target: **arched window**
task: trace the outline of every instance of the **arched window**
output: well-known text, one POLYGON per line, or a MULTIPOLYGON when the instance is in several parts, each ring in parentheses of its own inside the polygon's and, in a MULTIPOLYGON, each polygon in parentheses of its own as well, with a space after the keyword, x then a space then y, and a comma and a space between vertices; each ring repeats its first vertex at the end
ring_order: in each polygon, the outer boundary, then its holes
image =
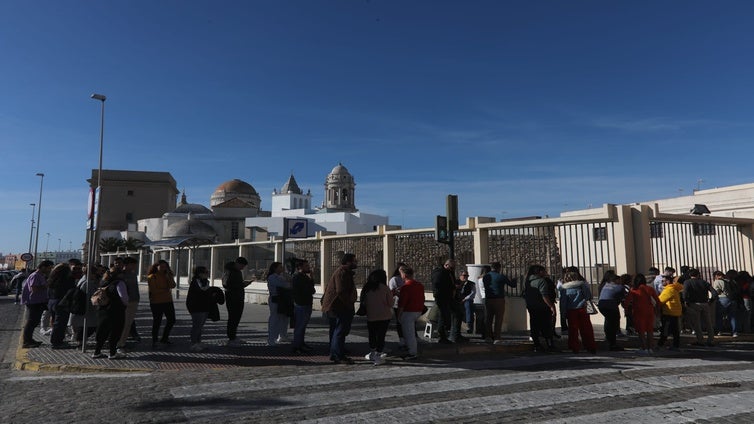
POLYGON ((349 200, 349 194, 347 189, 343 189, 342 195, 344 203, 347 204, 348 204, 349 200))

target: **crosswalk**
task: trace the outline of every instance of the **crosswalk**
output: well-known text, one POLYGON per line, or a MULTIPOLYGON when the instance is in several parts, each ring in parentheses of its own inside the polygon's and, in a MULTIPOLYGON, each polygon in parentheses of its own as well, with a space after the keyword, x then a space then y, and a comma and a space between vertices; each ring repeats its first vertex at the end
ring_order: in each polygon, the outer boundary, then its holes
POLYGON ((282 370, 280 375, 254 379, 182 386, 171 389, 171 395, 183 405, 182 412, 187 419, 201 421, 226 420, 233 416, 252 422, 359 423, 450 422, 501 422, 516 421, 539 422, 600 422, 624 419, 678 422, 728 417, 728 422, 736 422, 738 414, 747 414, 754 389, 754 363, 743 361, 673 357, 649 358, 554 355, 435 365, 429 364, 393 365, 378 367, 364 365, 331 367, 308 373, 282 370))

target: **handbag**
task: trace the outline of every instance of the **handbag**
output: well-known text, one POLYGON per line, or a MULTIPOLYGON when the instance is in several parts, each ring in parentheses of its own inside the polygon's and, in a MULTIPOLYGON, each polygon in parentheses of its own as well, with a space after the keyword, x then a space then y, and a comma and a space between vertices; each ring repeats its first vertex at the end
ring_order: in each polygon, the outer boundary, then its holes
POLYGON ((593 302, 592 300, 587 300, 586 303, 586 310, 587 314, 592 315, 598 314, 598 310, 596 306, 593 302))

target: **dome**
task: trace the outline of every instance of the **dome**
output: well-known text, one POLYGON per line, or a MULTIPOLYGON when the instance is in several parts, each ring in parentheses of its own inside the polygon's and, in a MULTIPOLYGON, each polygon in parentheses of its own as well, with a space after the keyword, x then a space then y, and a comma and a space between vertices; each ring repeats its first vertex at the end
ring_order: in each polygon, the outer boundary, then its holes
POLYGON ((193 204, 187 203, 185 191, 182 195, 181 200, 177 208, 172 213, 190 214, 188 213, 199 214, 210 214, 213 212, 201 204, 193 204))
POLYGON ((350 175, 350 173, 347 168, 340 163, 338 165, 333 168, 330 174, 333 175, 350 175))
POLYGON ((197 236, 201 236, 209 238, 214 238, 218 234, 212 226, 200 220, 194 219, 187 219, 169 225, 165 232, 164 237, 176 237, 197 236))
POLYGON ((298 185, 292 173, 288 180, 281 189, 281 194, 286 194, 290 193, 302 195, 302 191, 298 185))
POLYGON ((213 212, 205 206, 198 204, 193 204, 185 203, 187 204, 182 204, 177 207, 172 213, 181 213, 186 214, 190 213, 197 214, 210 214, 213 212))
POLYGON ((257 191, 250 184, 238 179, 234 179, 223 183, 216 188, 215 192, 222 192, 253 195, 258 195, 257 191))

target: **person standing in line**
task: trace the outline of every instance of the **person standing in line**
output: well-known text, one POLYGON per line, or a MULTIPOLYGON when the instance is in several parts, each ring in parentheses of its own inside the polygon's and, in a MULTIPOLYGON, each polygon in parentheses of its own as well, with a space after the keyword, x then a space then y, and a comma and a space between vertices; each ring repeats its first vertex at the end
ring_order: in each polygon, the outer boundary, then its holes
POLYGON ((625 302, 627 307, 631 310, 631 314, 633 318, 634 327, 640 340, 641 348, 638 353, 647 355, 653 353, 655 348, 653 339, 653 335, 655 323, 655 318, 660 301, 652 287, 648 285, 646 277, 642 274, 636 274, 633 279, 633 286, 626 298, 625 302))
POLYGON ((468 271, 462 271, 459 276, 459 280, 461 284, 460 292, 462 297, 461 300, 465 313, 465 320, 467 327, 467 334, 472 334, 474 325, 474 300, 476 297, 476 283, 468 279, 469 275, 468 271))
POLYGON ((43 260, 38 266, 36 271, 32 272, 25 281, 22 290, 21 302, 26 306, 26 320, 23 331, 23 348, 34 348, 40 346, 42 343, 33 339, 33 334, 34 330, 40 323, 44 311, 46 310, 48 302, 48 290, 47 277, 50 273, 54 265, 53 261, 43 260))
POLYGON ((245 302, 245 289, 250 283, 245 282, 242 271, 247 265, 248 261, 242 257, 238 257, 235 261, 226 263, 224 273, 222 279, 223 288, 225 289, 225 302, 228 314, 227 328, 228 346, 233 347, 240 347, 244 341, 237 337, 237 329, 239 325, 243 311, 245 302))
POLYGON ((673 338, 673 344, 670 350, 678 350, 680 347, 680 320, 683 310, 681 295, 683 288, 681 284, 673 282, 673 275, 663 275, 664 288, 660 294, 659 299, 662 311, 661 319, 662 323, 660 337, 657 343, 658 347, 662 347, 666 341, 670 332, 673 338))
POLYGON ((76 286, 73 279, 69 265, 65 263, 60 263, 53 268, 48 279, 48 307, 52 322, 52 330, 50 338, 51 347, 54 349, 60 349, 68 347, 64 342, 69 318, 69 312, 63 308, 58 308, 58 304, 68 291, 76 286))
POLYGON ((408 349, 408 355, 404 356, 404 360, 414 360, 418 359, 418 349, 416 335, 416 320, 423 314, 425 298, 424 293, 424 286, 414 279, 414 271, 408 266, 401 266, 400 271, 404 284, 399 298, 398 307, 398 313, 399 319, 403 327, 403 331, 408 349))
POLYGON ((12 279, 10 285, 15 295, 14 304, 20 304, 20 298, 23 286, 26 279, 27 279, 31 272, 28 268, 24 268, 21 272, 17 273, 12 279))
POLYGON ((683 283, 683 297, 686 307, 686 316, 689 323, 694 330, 697 340, 693 345, 700 346, 705 346, 702 332, 702 323, 706 324, 707 338, 706 346, 713 346, 714 340, 713 305, 717 299, 717 293, 707 281, 701 279, 699 269, 688 269, 688 277, 683 283))
POLYGON ((137 271, 138 267, 138 262, 135 258, 127 257, 123 261, 123 277, 127 288, 129 301, 125 311, 123 331, 118 344, 118 349, 125 354, 125 346, 135 320, 136 315, 140 299, 137 271))
POLYGON ((215 302, 210 289, 210 283, 208 279, 209 273, 208 269, 203 266, 197 266, 194 271, 189 287, 188 293, 186 299, 186 307, 192 318, 191 338, 191 345, 190 350, 193 352, 200 352, 206 349, 205 345, 201 343, 202 331, 208 317, 210 310, 215 302))
POLYGON ((117 359, 124 358, 125 354, 121 352, 117 352, 117 344, 122 333, 125 314, 125 309, 128 303, 128 294, 121 270, 113 266, 104 276, 100 288, 105 288, 110 301, 107 305, 99 307, 98 314, 98 324, 96 332, 96 343, 94 352, 92 355, 93 360, 106 357, 101 351, 105 341, 108 341, 109 349, 109 354, 106 356, 110 359, 117 359))
POLYGON ((487 334, 486 339, 496 344, 502 343, 501 336, 502 327, 505 311, 505 286, 516 287, 516 284, 510 281, 507 276, 501 273, 501 266, 500 262, 493 262, 491 265, 491 272, 485 275, 483 282, 485 289, 487 317, 486 316, 487 328, 487 334))
POLYGON ((368 333, 370 352, 365 357, 365 359, 372 361, 375 366, 381 365, 385 362, 384 357, 385 338, 389 324, 392 319, 393 313, 393 298, 390 290, 387 285, 387 273, 383 270, 374 270, 369 275, 365 284, 362 288, 360 302, 365 305, 367 321, 368 333))
POLYGON ((399 261, 388 283, 388 287, 391 291, 394 299, 393 307, 396 320, 396 328, 399 339, 399 343, 398 347, 401 351, 406 349, 405 339, 402 330, 402 326, 397 317, 398 300, 400 294, 400 290, 404 283, 400 273, 400 266, 406 266, 406 264, 399 261))
POLYGON ((85 315, 72 315, 70 319, 70 323, 73 329, 75 343, 76 342, 78 346, 95 333, 98 322, 98 311, 91 303, 91 298, 94 293, 99 287, 102 278, 106 270, 104 266, 92 264, 88 282, 85 275, 77 284, 77 288, 86 294, 87 309, 85 315), (86 325, 86 330, 83 326, 86 325))
POLYGON ((163 315, 166 317, 166 324, 159 342, 164 345, 168 345, 172 344, 169 337, 176 320, 175 308, 173 302, 172 289, 177 286, 174 280, 174 275, 166 261, 160 260, 149 268, 147 277, 149 293, 150 307, 153 316, 152 335, 152 347, 156 348, 163 315))
POLYGON ((357 292, 354 281, 354 271, 358 266, 358 260, 354 254, 346 253, 341 260, 341 265, 333 274, 325 289, 322 301, 322 312, 327 314, 330 328, 330 360, 336 364, 344 363, 353 365, 353 360, 345 355, 345 340, 350 331, 355 312, 354 305, 357 299, 357 292))
POLYGON ((560 290, 560 295, 561 307, 567 312, 568 328, 568 347, 575 353, 579 353, 582 344, 579 339, 579 335, 585 349, 592 354, 596 353, 596 344, 592 325, 589 316, 586 311, 586 302, 592 299, 592 295, 589 285, 577 271, 570 271, 565 273, 563 286, 560 290))
POLYGON ((738 305, 741 300, 739 290, 736 282, 729 279, 720 271, 716 271, 712 274, 714 279, 712 285, 713 289, 717 292, 718 296, 715 309, 715 331, 717 335, 721 334, 724 323, 724 317, 727 316, 730 325, 732 337, 739 337, 738 305))
POLYGON ((273 262, 268 271, 267 284, 269 296, 268 305, 269 309, 268 328, 268 337, 267 346, 274 346, 287 341, 287 333, 289 321, 289 313, 292 313, 293 302, 290 293, 291 283, 285 277, 283 264, 280 262, 273 262))
POLYGON ((752 314, 752 307, 751 290, 754 289, 754 280, 747 271, 741 271, 736 275, 735 280, 739 287, 742 295, 742 303, 743 307, 741 316, 743 322, 741 328, 744 333, 752 333, 752 318, 754 318, 754 314, 752 314))
POLYGON ((610 351, 623 351, 624 349, 617 344, 617 336, 620 326, 620 313, 619 306, 625 297, 626 293, 625 288, 621 283, 620 277, 613 270, 608 270, 603 277, 599 294, 598 308, 600 312, 604 317, 604 326, 605 338, 608 343, 610 351))
POLYGON ((456 287, 455 267, 456 263, 454 259, 449 259, 444 262, 443 266, 436 268, 432 271, 431 277, 435 306, 439 310, 437 325, 439 337, 438 343, 443 344, 450 344, 469 340, 460 334, 460 325, 463 313, 455 295, 456 287))
POLYGON ((474 299, 475 325, 475 333, 481 335, 483 338, 486 337, 486 327, 487 329, 486 320, 486 295, 484 287, 484 276, 491 271, 491 267, 488 265, 484 265, 480 274, 476 282, 476 295, 474 299))
POLYGON ((311 267, 308 261, 304 260, 299 260, 296 265, 296 271, 293 276, 291 284, 294 307, 294 334, 292 347, 295 354, 311 353, 313 349, 305 343, 305 333, 312 314, 313 296, 316 292, 315 283, 311 276, 311 267))
POLYGON ((552 318, 556 316, 557 312, 551 291, 555 286, 548 277, 546 269, 539 264, 530 266, 525 279, 524 293, 523 293, 530 319, 530 336, 534 344, 533 348, 535 352, 545 351, 554 352, 558 351, 554 344, 553 335, 553 322, 552 318), (546 344, 541 346, 540 336, 544 338, 546 344))

